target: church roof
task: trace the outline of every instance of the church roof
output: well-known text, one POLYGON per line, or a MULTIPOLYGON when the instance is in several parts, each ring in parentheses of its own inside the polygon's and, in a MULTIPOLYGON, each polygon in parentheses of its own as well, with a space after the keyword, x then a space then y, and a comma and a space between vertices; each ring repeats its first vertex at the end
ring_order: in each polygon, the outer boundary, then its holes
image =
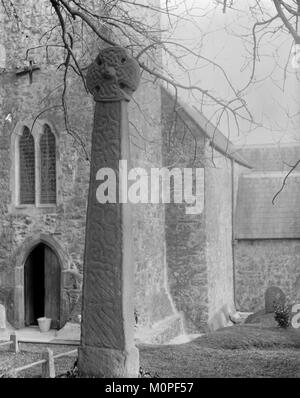
MULTIPOLYGON (((292 142, 290 143, 281 143, 273 144, 255 145, 236 147, 238 153, 248 162, 252 165, 255 171, 267 171, 265 172, 274 171, 290 171, 292 165, 296 164, 296 163, 300 158, 300 146, 299 142, 292 142)), ((300 170, 300 167, 297 168, 300 170)))
POLYGON ((292 173, 288 178, 283 190, 276 198, 273 205, 272 200, 278 191, 281 189, 286 172, 273 172, 266 173, 255 172, 240 176, 237 198, 235 239, 265 239, 288 238, 300 238, 300 213, 299 209, 300 197, 300 172, 292 173))
MULTIPOLYGON (((183 118, 188 117, 198 128, 199 133, 204 135, 210 141, 210 145, 219 152, 225 156, 233 160, 239 164, 243 166, 249 168, 253 167, 245 160, 243 156, 239 154, 236 148, 232 142, 214 125, 200 112, 195 108, 188 105, 177 99, 177 103, 176 110, 177 114, 183 118)), ((174 95, 171 93, 165 87, 161 86, 161 88, 172 101, 175 101, 174 95)))

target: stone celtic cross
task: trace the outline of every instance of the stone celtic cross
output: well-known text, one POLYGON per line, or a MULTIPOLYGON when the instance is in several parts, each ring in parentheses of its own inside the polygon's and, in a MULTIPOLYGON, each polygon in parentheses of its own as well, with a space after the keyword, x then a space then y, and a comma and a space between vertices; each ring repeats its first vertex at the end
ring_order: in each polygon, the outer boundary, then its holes
MULTIPOLYGON (((139 355, 134 343, 134 316, 133 299, 134 265, 132 257, 132 238, 130 205, 123 203, 97 203, 96 192, 100 182, 96 180, 98 170, 102 168, 110 168, 119 176, 119 160, 130 160, 128 113, 127 106, 133 92, 137 89, 140 79, 139 64, 120 47, 112 47, 102 50, 87 72, 87 85, 96 102, 92 140, 90 181, 88 201, 84 263, 82 327, 81 347, 79 351, 79 367, 82 374, 97 377, 137 377, 139 366, 139 355)), ((117 192, 122 189, 117 181, 117 192)))

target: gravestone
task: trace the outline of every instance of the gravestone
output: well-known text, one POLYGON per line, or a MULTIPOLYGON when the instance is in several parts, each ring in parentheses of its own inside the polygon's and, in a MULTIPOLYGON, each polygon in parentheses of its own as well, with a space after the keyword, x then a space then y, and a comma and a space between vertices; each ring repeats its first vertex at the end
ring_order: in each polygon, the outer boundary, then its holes
MULTIPOLYGON (((90 180, 87 214, 82 307, 81 347, 79 351, 79 370, 82 375, 98 377, 137 377, 139 368, 139 355, 134 343, 134 312, 133 299, 134 265, 132 253, 131 207, 126 203, 99 203, 96 194, 101 181, 97 181, 99 169, 113 170, 118 177, 120 160, 127 160, 130 168, 128 111, 127 106, 132 93, 137 89, 140 78, 139 64, 120 47, 112 47, 102 50, 87 71, 87 85, 96 102, 92 138, 90 180)), ((124 187, 120 185, 117 177, 116 190, 122 196, 124 187)))
POLYGON ((280 305, 284 305, 286 302, 286 297, 284 293, 280 288, 275 286, 271 286, 266 290, 265 295, 265 311, 266 313, 270 313, 274 312, 274 306, 279 304, 280 305))
POLYGON ((2 329, 6 329, 6 313, 5 308, 4 306, 0 304, 0 330, 2 329))

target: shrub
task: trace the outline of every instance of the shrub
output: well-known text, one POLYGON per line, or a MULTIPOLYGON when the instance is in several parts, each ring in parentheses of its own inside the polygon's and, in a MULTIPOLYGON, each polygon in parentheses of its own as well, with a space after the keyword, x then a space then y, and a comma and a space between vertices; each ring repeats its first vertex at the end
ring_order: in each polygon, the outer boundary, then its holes
POLYGON ((280 328, 288 328, 290 325, 290 311, 289 306, 285 304, 280 304, 278 303, 274 305, 274 317, 280 328))
POLYGON ((137 377, 142 378, 159 378, 159 376, 157 372, 153 373, 153 374, 145 370, 141 367, 140 366, 139 372, 139 376, 137 377))

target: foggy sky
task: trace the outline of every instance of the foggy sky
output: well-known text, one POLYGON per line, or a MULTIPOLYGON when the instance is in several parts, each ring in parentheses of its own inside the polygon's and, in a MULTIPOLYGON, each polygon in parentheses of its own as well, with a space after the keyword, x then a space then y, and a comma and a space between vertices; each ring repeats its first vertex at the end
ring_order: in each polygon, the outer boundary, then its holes
MULTIPOLYGON (((224 134, 228 136, 236 143, 241 145, 252 144, 289 142, 298 140, 299 118, 295 116, 299 109, 299 83, 296 77, 297 70, 293 69, 289 57, 293 39, 288 35, 283 33, 276 36, 269 34, 265 35, 260 44, 259 51, 259 59, 256 65, 256 83, 251 85, 247 91, 245 98, 256 123, 263 125, 255 128, 245 121, 238 121, 241 128, 240 136, 233 119, 229 120, 229 129, 226 117, 223 117, 220 128, 224 134), (286 80, 284 85, 285 68, 287 64, 286 80)), ((224 15, 220 6, 217 11, 213 11, 213 0, 204 0, 198 1, 186 0, 185 5, 194 9, 188 21, 182 19, 178 26, 173 26, 174 31, 169 39, 185 45, 197 53, 211 59, 223 67, 235 88, 240 89, 246 85, 251 74, 253 47, 251 32, 254 21, 249 15, 247 1, 244 2, 245 8, 243 14, 229 9, 224 15), (205 12, 207 17, 199 17, 205 12)), ((199 61, 196 56, 187 56, 184 62, 190 73, 182 72, 174 62, 168 61, 167 66, 172 72, 178 81, 189 84, 189 76, 192 84, 196 84, 222 98, 231 98, 232 94, 224 77, 216 68, 199 61)), ((180 89, 180 97, 185 101, 199 108, 200 104, 200 95, 192 96, 190 92, 180 89)), ((215 107, 206 107, 202 109, 206 116, 210 118, 216 109, 215 107)), ((182 50, 176 49, 171 47, 178 55, 182 54, 182 50)), ((168 21, 165 17, 162 22, 170 28, 168 21)), ((176 12, 184 12, 183 5, 176 12)))

